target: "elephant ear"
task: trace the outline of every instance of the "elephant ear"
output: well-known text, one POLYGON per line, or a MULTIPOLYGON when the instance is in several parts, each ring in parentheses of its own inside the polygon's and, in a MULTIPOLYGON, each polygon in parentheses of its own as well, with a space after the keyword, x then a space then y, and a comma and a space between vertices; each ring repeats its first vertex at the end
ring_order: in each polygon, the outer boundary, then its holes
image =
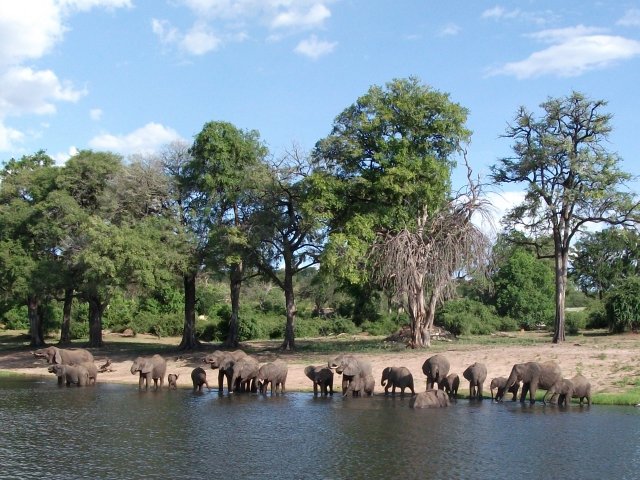
POLYGON ((152 362, 146 361, 147 362, 142 362, 140 370, 141 373, 146 374, 151 373, 152 371, 152 366, 153 368, 152 362))
POLYGON ((56 348, 54 351, 53 363, 59 364, 63 364, 61 352, 60 350, 56 348))
POLYGON ((353 361, 345 361, 342 366, 344 367, 342 373, 343 375, 352 376, 360 375, 361 369, 358 363, 353 361))

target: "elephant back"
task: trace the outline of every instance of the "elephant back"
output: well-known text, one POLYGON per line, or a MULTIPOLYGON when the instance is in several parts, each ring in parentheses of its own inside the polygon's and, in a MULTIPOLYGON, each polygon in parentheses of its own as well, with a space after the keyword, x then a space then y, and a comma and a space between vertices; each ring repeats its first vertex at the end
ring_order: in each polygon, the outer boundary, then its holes
POLYGON ((448 360, 445 356, 440 354, 437 354, 433 356, 428 358, 423 364, 422 368, 423 372, 427 377, 435 380, 442 379, 446 377, 448 373, 450 368, 450 364, 448 360))
POLYGON ((562 375, 560 367, 556 362, 552 361, 548 361, 540 364, 540 370, 539 383, 538 385, 540 388, 547 389, 562 379, 562 375))

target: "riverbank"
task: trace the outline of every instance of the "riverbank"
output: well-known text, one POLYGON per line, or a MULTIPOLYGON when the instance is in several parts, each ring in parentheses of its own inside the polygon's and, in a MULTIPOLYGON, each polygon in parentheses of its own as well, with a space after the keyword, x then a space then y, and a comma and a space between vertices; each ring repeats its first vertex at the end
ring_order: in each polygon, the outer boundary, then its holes
MULTIPOLYGON (((313 387, 302 371, 306 365, 326 365, 329 358, 341 353, 350 353, 364 357, 372 364, 377 393, 384 392, 379 383, 382 370, 388 366, 405 366, 413 373, 417 392, 425 388, 425 378, 421 368, 425 359, 438 352, 446 355, 451 364, 451 371, 461 376, 460 394, 468 394, 468 382, 462 378, 462 371, 475 361, 485 363, 489 372, 484 390, 489 397, 489 379, 499 376, 508 376, 514 363, 554 360, 561 366, 563 376, 569 378, 580 372, 592 383, 594 403, 634 405, 640 403, 640 337, 635 334, 611 335, 601 332, 589 332, 582 335, 569 337, 565 343, 557 345, 551 343, 549 334, 545 332, 520 332, 499 335, 466 338, 450 341, 434 341, 430 350, 412 350, 394 342, 385 342, 380 338, 346 335, 335 337, 297 340, 297 350, 293 352, 280 352, 278 341, 247 342, 241 345, 242 349, 254 356, 262 363, 281 358, 289 364, 289 370, 286 387, 290 391, 311 391, 313 387)), ((218 344, 204 343, 200 349, 192 352, 178 352, 179 338, 159 338, 147 335, 128 337, 112 333, 104 333, 104 347, 91 350, 98 366, 110 361, 110 370, 97 376, 99 382, 137 384, 138 378, 130 373, 131 362, 137 356, 158 353, 164 356, 168 363, 167 373, 177 373, 179 387, 191 388, 190 371, 197 366, 203 366, 202 359, 206 354, 219 348, 218 344)), ((34 358, 22 332, 0 332, 0 372, 49 377, 53 380, 53 375, 48 373, 45 360, 34 358)), ((217 382, 217 371, 206 370, 212 388, 217 382)), ((339 389, 340 380, 338 376, 333 385, 339 389)), ((55 344, 55 339, 48 339, 49 344, 55 344)), ((72 346, 83 346, 81 341, 72 346)))

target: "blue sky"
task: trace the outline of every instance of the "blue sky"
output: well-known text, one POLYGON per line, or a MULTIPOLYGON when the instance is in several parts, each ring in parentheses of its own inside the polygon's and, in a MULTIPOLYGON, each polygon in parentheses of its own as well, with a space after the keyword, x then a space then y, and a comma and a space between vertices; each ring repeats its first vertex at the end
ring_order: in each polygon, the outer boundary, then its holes
MULTIPOLYGON (((256 129, 276 157, 295 143, 306 151, 329 132, 334 118, 372 85, 382 85, 393 78, 415 76, 470 110, 468 125, 474 132, 467 156, 476 173, 487 175, 489 165, 510 152, 509 140, 500 137, 521 104, 533 110, 548 97, 566 96, 576 89, 595 99, 609 100, 608 110, 614 116, 609 148, 621 154, 624 169, 638 176, 638 116, 640 112, 640 1, 486 1, 371 0, 24 0, 0 2, 0 162, 44 149, 61 164, 78 149, 110 150, 125 155, 152 152, 178 138, 190 142, 208 120, 225 120, 243 129, 256 129)), ((459 186, 464 182, 464 171, 459 169, 453 179, 459 186)), ((502 202, 512 202, 509 192, 503 192, 502 202)))

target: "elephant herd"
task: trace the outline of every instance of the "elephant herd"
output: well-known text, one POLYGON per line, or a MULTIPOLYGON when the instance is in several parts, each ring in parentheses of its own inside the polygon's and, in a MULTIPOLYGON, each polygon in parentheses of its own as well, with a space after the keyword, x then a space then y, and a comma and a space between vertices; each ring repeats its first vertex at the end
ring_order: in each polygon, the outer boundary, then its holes
MULTIPOLYGON (((512 401, 516 400, 520 390, 520 402, 524 403, 528 394, 531 405, 535 402, 535 396, 538 389, 546 390, 543 401, 549 396, 552 403, 568 405, 572 398, 578 398, 581 406, 585 400, 589 406, 591 402, 591 387, 589 382, 581 373, 569 379, 563 378, 559 365, 553 361, 543 362, 530 362, 515 364, 508 377, 494 377, 490 383, 491 399, 500 402, 507 393, 512 393, 512 401)), ((241 350, 231 351, 216 350, 204 357, 202 361, 218 372, 218 392, 223 393, 225 381, 228 392, 259 392, 265 395, 270 386, 271 394, 284 393, 288 370, 288 364, 280 359, 260 365, 259 361, 241 350)), ((426 359, 421 368, 426 378, 426 391, 415 394, 413 374, 405 367, 387 367, 383 370, 380 383, 385 393, 395 395, 397 388, 403 396, 406 390, 411 391, 410 407, 416 408, 446 407, 457 397, 461 378, 455 373, 450 373, 450 363, 444 355, 438 354, 426 359)), ((370 396, 374 394, 375 383, 370 362, 359 357, 347 354, 341 354, 329 360, 326 365, 308 365, 303 372, 312 383, 314 395, 333 395, 334 372, 342 376, 341 389, 343 396, 370 396)), ((48 371, 56 375, 60 384, 83 386, 95 383, 98 371, 91 353, 83 349, 61 349, 53 346, 33 352, 35 357, 45 358, 49 365, 48 371)), ((167 361, 158 354, 147 357, 137 357, 132 363, 130 372, 139 376, 139 389, 148 389, 152 381, 155 389, 163 388, 166 375, 169 389, 177 388, 178 374, 172 373, 167 374, 167 361)), ((487 375, 487 368, 483 363, 475 362, 465 369, 461 376, 469 382, 469 398, 481 400, 484 396, 483 388, 487 375)), ((204 386, 210 389, 205 368, 197 367, 190 372, 194 391, 201 391, 204 386)))

